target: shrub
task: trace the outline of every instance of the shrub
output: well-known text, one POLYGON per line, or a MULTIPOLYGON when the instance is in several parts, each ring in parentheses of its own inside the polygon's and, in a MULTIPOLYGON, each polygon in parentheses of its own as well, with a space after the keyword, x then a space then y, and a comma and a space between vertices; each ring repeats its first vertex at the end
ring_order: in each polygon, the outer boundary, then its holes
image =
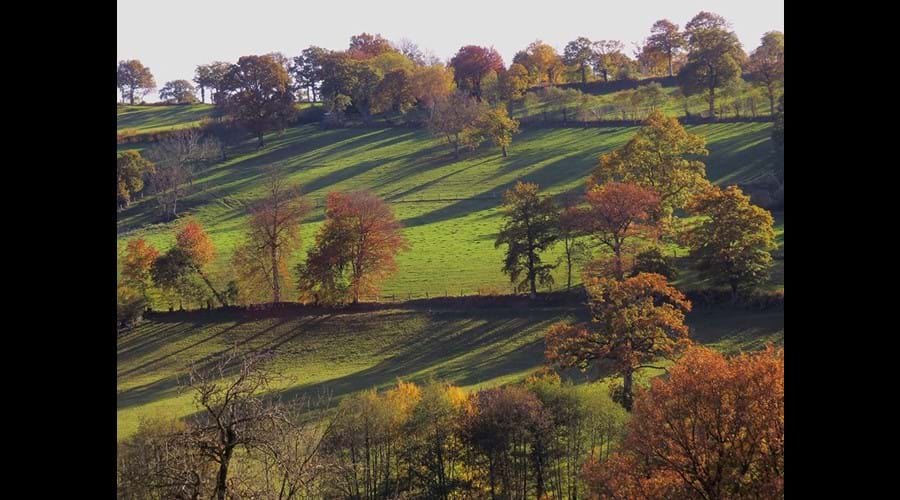
POLYGON ((659 274, 664 276, 670 281, 676 279, 678 275, 677 270, 674 266, 671 258, 664 256, 659 248, 653 247, 636 255, 633 269, 631 275, 634 276, 642 272, 659 274))

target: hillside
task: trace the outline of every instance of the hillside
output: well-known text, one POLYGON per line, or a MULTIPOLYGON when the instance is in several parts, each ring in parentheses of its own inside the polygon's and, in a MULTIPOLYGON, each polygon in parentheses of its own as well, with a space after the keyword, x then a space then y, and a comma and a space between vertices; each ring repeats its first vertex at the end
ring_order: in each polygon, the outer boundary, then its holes
MULTIPOLYGON (((240 352, 274 350, 274 365, 283 373, 275 389, 283 396, 317 393, 327 389, 336 399, 360 390, 389 386, 399 378, 421 382, 431 377, 449 381, 468 389, 519 381, 541 365, 543 354, 543 334, 551 323, 567 318, 584 321, 585 308, 509 308, 483 309, 433 308, 421 305, 367 312, 335 312, 323 315, 254 315, 238 312, 204 312, 165 314, 119 337, 117 344, 117 436, 120 440, 135 431, 141 416, 159 415, 178 417, 193 413, 191 395, 178 390, 190 362, 213 363, 228 350, 240 352)), ((783 345, 784 310, 757 312, 729 309, 699 309, 687 315, 693 339, 728 352, 760 348, 768 341, 783 345)), ((572 373, 576 381, 585 379, 584 374, 572 373)))
MULTIPOLYGON (((286 129, 283 134, 269 134, 266 148, 257 151, 249 140, 226 162, 209 167, 194 179, 196 192, 179 204, 182 215, 192 215, 205 226, 217 246, 217 258, 212 268, 213 280, 223 283, 230 279, 228 261, 235 246, 241 242, 246 218, 243 204, 259 195, 262 169, 274 163, 289 171, 291 180, 300 184, 305 195, 315 206, 302 230, 305 244, 310 244, 323 217, 322 202, 329 191, 369 189, 391 202, 413 250, 398 257, 400 272, 383 286, 383 296, 386 300, 420 296, 471 294, 482 288, 509 290, 509 281, 500 271, 503 250, 494 248, 494 240, 500 224, 498 208, 503 191, 519 179, 538 183, 547 194, 580 193, 598 155, 626 143, 637 128, 527 130, 516 136, 508 158, 501 158, 499 151, 487 145, 454 161, 446 146, 419 129, 322 129, 314 124, 286 129)), ((706 136, 711 154, 706 160, 708 177, 718 184, 745 183, 767 174, 771 156, 770 124, 748 123, 690 126, 689 131, 706 136)), ((173 244, 174 223, 159 224, 155 201, 148 197, 118 214, 118 246, 121 251, 127 239, 142 236, 162 250, 173 244)), ((557 284, 566 282, 562 269, 556 271, 557 284)), ((783 244, 783 217, 778 216, 778 229, 783 244)), ((145 126, 161 123, 161 119, 148 121, 145 126)))

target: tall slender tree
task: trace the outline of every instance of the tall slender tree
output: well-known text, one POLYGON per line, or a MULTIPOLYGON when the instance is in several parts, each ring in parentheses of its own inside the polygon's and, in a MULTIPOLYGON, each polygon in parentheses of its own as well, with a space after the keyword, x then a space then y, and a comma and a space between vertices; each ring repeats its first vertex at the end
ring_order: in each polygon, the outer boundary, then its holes
POLYGON ((537 294, 537 283, 550 284, 554 281, 551 272, 555 265, 543 262, 540 255, 556 242, 558 237, 558 214, 551 198, 537 194, 539 189, 537 184, 518 181, 515 186, 505 192, 503 209, 504 221, 495 243, 495 247, 507 246, 503 270, 520 289, 529 288, 531 299, 535 299, 537 294))

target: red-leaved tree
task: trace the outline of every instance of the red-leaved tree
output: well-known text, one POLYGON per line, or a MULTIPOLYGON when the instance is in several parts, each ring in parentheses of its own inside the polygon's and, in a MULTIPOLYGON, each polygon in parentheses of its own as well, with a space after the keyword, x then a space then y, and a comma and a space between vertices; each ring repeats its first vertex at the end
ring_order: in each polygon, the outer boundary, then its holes
POLYGON ((621 281, 624 277, 622 258, 627 240, 638 235, 646 234, 650 227, 646 223, 659 204, 659 197, 654 191, 632 183, 608 182, 590 189, 586 196, 590 209, 585 212, 586 221, 584 226, 599 242, 609 247, 614 255, 614 272, 616 279, 621 281))
POLYGON ((471 95, 480 101, 482 93, 481 85, 482 79, 492 71, 501 72, 504 66, 502 58, 494 48, 489 48, 470 45, 460 48, 451 60, 449 65, 454 69, 454 77, 458 87, 468 89, 471 95))
POLYGON ((316 247, 310 251, 306 264, 299 268, 301 287, 307 288, 306 292, 313 294, 331 283, 320 283, 323 279, 331 282, 347 280, 346 291, 355 305, 362 297, 376 295, 381 281, 397 271, 395 257, 401 251, 408 250, 409 246, 402 234, 402 227, 395 217, 391 208, 384 200, 369 192, 338 193, 333 192, 328 195, 325 212, 326 220, 316 238, 316 247))

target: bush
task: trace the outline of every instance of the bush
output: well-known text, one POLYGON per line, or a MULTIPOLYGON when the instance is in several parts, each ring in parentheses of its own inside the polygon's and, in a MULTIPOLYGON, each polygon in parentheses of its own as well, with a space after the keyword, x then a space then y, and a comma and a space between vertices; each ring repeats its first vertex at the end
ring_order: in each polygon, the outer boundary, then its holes
POLYGON ((117 290, 117 322, 120 327, 130 327, 140 322, 142 318, 143 313, 147 306, 147 300, 140 292, 126 285, 120 285, 117 290))
POLYGON ((325 117, 325 110, 324 106, 311 106, 296 111, 296 112, 288 124, 293 125, 317 123, 323 121, 325 117))
POLYGON ((653 247, 636 255, 633 269, 631 275, 634 276, 641 272, 648 273, 654 273, 662 275, 670 281, 676 279, 678 275, 677 270, 673 264, 673 259, 668 257, 664 256, 659 248, 653 247))

